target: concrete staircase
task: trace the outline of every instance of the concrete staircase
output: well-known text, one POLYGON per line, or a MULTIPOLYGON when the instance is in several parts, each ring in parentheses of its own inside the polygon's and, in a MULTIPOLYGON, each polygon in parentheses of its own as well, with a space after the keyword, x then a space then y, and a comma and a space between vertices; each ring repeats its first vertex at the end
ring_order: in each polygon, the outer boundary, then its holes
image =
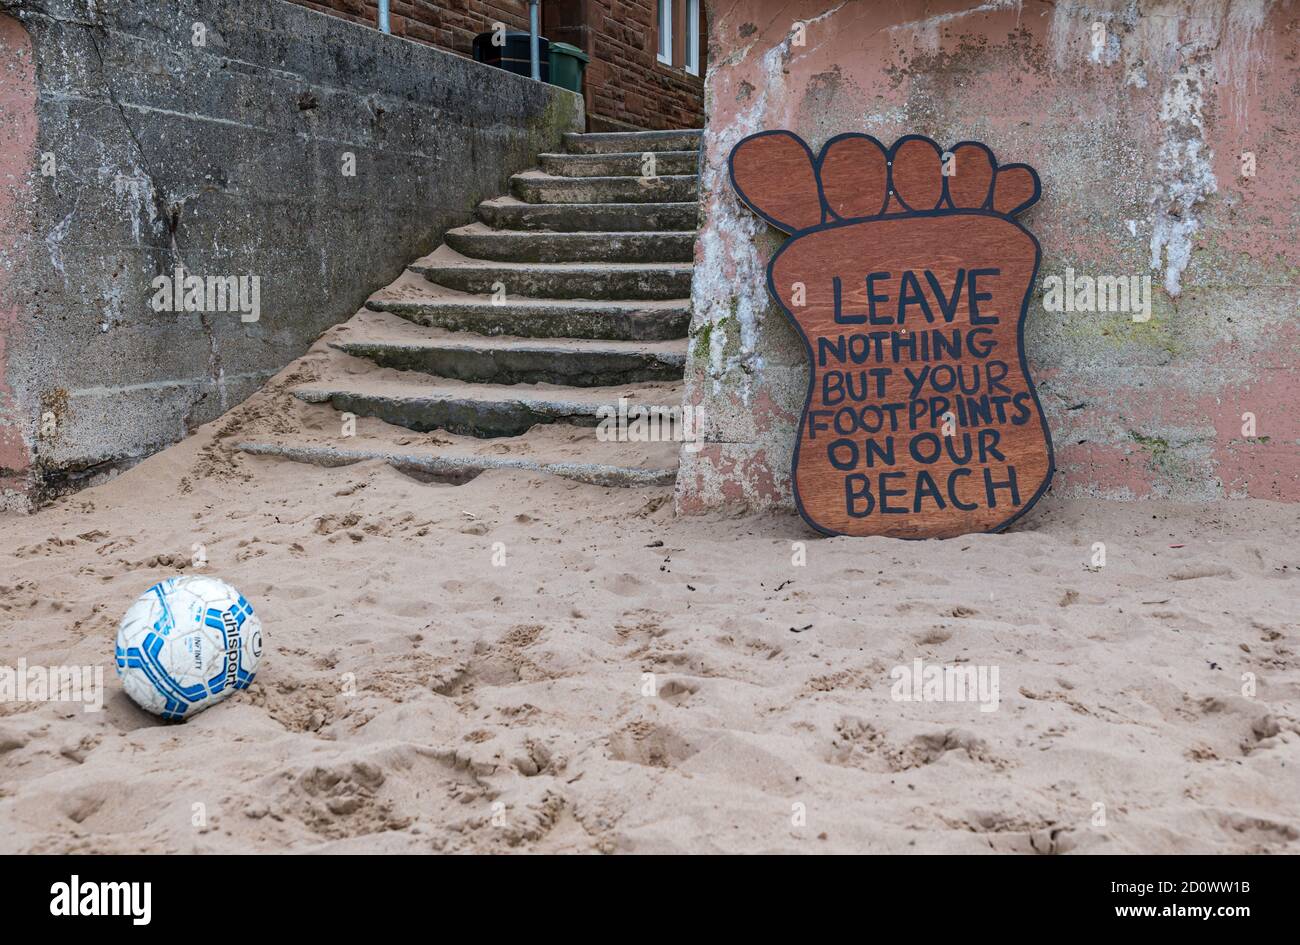
POLYGON ((245 452, 331 466, 376 459, 440 481, 462 482, 490 468, 525 469, 603 485, 630 486, 671 483, 676 476, 678 442, 601 442, 594 431, 602 406, 680 407, 697 211, 698 131, 566 134, 564 153, 539 155, 540 168, 513 176, 510 195, 482 202, 475 221, 447 232, 444 245, 411 265, 402 278, 367 301, 365 310, 328 336, 328 354, 316 381, 292 389, 293 396, 319 413, 303 418, 301 434, 253 437, 238 445, 245 452), (333 434, 342 426, 339 411, 359 417, 353 437, 333 434))

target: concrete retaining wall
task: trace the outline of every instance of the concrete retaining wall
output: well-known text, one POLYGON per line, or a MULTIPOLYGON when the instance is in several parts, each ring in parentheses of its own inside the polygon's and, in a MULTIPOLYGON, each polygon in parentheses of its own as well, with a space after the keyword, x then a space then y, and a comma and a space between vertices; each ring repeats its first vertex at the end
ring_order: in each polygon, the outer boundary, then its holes
POLYGON ((1300 5, 1262 0, 1155 2, 853 2, 711 1, 711 63, 707 79, 702 233, 697 247, 687 401, 705 408, 707 447, 682 454, 679 509, 790 506, 789 465, 808 374, 803 348, 765 292, 765 264, 784 239, 740 206, 726 179, 726 156, 741 138, 758 130, 789 128, 817 148, 838 132, 865 131, 888 143, 906 133, 922 133, 949 145, 968 138, 988 142, 1001 161, 1031 163, 1043 178, 1043 200, 1021 218, 1039 237, 1045 254, 1039 276, 1150 276, 1154 301, 1149 321, 1134 320, 1130 312, 1050 312, 1039 292, 1026 326, 1027 351, 1057 446, 1056 494, 1202 499, 1245 496, 1300 501, 1300 418, 1295 407, 1300 378, 1300 239, 1300 180, 1293 157, 1300 145, 1300 111, 1296 107, 1300 37, 1300 5))
POLYGON ((7 140, 0 158, 0 505, 19 508, 140 460, 240 401, 416 257, 435 248, 445 229, 468 221, 478 200, 506 192, 509 175, 532 165, 538 151, 559 149, 561 133, 583 128, 581 97, 279 0, 0 0, 0 125, 7 140), (157 311, 157 278, 179 268, 199 277, 258 277, 260 312, 255 322, 234 311, 157 311))

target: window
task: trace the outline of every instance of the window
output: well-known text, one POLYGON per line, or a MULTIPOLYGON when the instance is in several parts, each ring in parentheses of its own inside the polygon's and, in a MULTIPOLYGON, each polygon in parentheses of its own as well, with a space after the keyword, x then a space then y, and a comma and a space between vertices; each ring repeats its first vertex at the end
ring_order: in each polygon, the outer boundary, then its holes
POLYGON ((657 55, 658 61, 667 65, 672 65, 672 45, 673 41, 672 28, 673 0, 657 0, 658 48, 657 55))
POLYGON ((698 76, 700 72, 700 19, 699 0, 686 0, 686 33, 685 68, 688 73, 698 76))

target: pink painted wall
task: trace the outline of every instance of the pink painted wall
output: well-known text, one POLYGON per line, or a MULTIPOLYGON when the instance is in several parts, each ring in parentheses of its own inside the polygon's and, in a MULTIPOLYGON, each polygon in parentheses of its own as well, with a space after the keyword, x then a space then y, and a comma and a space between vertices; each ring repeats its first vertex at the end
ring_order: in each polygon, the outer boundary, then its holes
POLYGON ((726 180, 726 155, 743 136, 765 129, 794 129, 816 149, 838 132, 865 131, 888 143, 906 133, 923 133, 946 145, 970 138, 988 143, 1001 161, 1033 164, 1043 180, 1043 199, 1022 218, 1044 247, 1040 275, 1151 276, 1151 319, 1136 322, 1129 313, 1048 311, 1037 292, 1025 327, 1029 359, 1052 429, 1058 468, 1052 494, 1204 500, 1231 496, 1300 501, 1300 325, 1297 321, 1300 205, 1300 128, 1295 91, 1300 80, 1300 9, 1285 0, 1184 0, 1180 2, 894 2, 729 0, 710 3, 712 57, 706 84, 705 165, 701 182, 704 221, 697 250, 687 398, 705 410, 705 449, 683 453, 677 495, 679 509, 790 506, 789 463, 808 373, 801 344, 765 294, 765 265, 783 239, 740 205, 726 180), (1254 153, 1254 176, 1243 176, 1243 151, 1254 153), (1245 414, 1254 415, 1254 434, 1243 430, 1245 414))
POLYGON ((32 46, 26 30, 14 18, 0 14, 0 136, 5 142, 0 151, 0 509, 26 506, 25 492, 31 453, 27 441, 29 413, 20 406, 19 395, 9 383, 8 367, 17 339, 19 307, 10 290, 9 278, 29 229, 30 175, 35 167, 36 117, 36 80, 32 46))

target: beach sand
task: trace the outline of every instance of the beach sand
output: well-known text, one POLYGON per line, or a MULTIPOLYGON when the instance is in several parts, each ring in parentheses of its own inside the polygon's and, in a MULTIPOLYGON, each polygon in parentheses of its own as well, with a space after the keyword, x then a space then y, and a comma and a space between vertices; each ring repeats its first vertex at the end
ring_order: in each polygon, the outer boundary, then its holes
POLYGON ((1084 853, 1295 852, 1300 849, 1300 553, 1296 506, 1247 501, 1186 505, 1045 499, 1009 533, 931 542, 819 538, 792 515, 675 518, 670 488, 609 489, 538 475, 493 470, 459 486, 420 481, 378 461, 328 469, 231 451, 251 431, 326 429, 325 408, 297 404, 283 390, 319 369, 318 349, 244 405, 119 477, 29 516, 0 517, 0 665, 102 665, 107 693, 100 713, 69 702, 0 704, 0 852, 951 852, 1084 853), (253 688, 181 724, 160 723, 128 701, 111 666, 118 619, 148 585, 176 573, 205 573, 233 583, 256 607, 268 648, 253 688), (921 664, 997 670, 998 702, 898 701, 891 670, 921 664), (1105 566, 1094 567, 1094 542, 1105 543, 1105 566))

